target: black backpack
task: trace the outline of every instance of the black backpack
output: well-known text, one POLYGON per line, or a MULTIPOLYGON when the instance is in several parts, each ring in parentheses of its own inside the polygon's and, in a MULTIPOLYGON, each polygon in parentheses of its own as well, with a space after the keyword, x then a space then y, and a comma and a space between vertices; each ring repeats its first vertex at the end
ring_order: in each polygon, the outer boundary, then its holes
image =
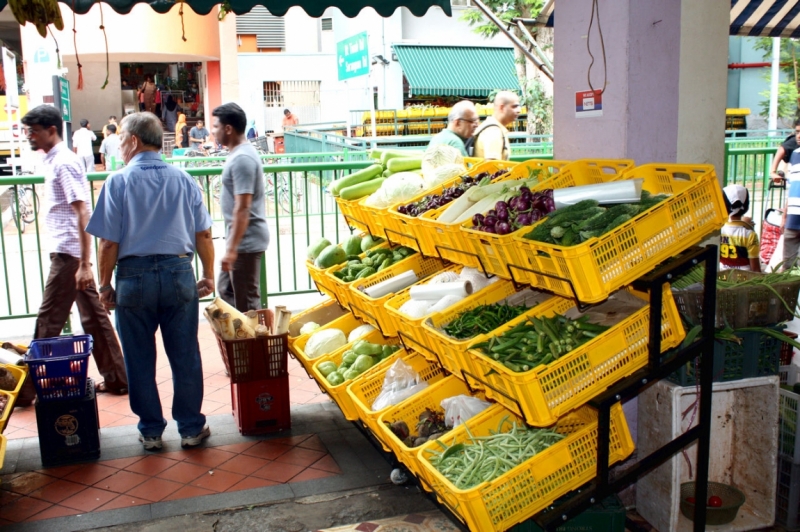
MULTIPOLYGON (((490 124, 483 125, 476 131, 475 135, 468 139, 465 143, 465 148, 468 156, 473 157, 475 149, 475 145, 480 134, 484 131, 490 127, 500 127, 500 125, 496 123, 488 123, 490 124)), ((505 151, 507 148, 505 139, 505 135, 503 135, 503 147, 502 151, 505 151)))

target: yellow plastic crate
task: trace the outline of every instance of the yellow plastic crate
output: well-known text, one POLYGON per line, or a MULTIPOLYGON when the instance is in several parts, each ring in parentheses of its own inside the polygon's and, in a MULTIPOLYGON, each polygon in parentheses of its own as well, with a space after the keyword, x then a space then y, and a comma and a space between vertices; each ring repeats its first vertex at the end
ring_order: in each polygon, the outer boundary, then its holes
POLYGON ((293 315, 290 321, 288 333, 288 341, 290 346, 299 338, 304 335, 300 335, 300 329, 307 323, 311 322, 316 323, 322 327, 332 321, 350 313, 349 310, 343 309, 335 299, 328 299, 319 304, 298 314, 293 315))
MULTIPOLYGON (((384 304, 384 308, 389 318, 393 323, 393 328, 397 333, 406 348, 413 350, 426 356, 430 360, 437 361, 428 356, 424 353, 431 348, 427 339, 427 335, 422 325, 430 314, 420 318, 413 318, 399 312, 399 308, 410 299, 410 286, 388 299, 384 304)), ((430 281, 431 277, 443 272, 460 273, 463 267, 459 266, 449 266, 420 281, 414 285, 425 285, 430 281)))
MULTIPOLYGON (((416 249, 427 256, 438 256, 434 247, 423 245, 426 243, 419 234, 418 227, 420 223, 420 217, 415 217, 402 214, 397 211, 398 207, 418 201, 431 194, 440 194, 442 190, 460 182, 460 176, 447 181, 436 187, 427 190, 407 201, 397 203, 388 208, 386 212, 388 219, 385 230, 387 238, 391 241, 416 249)), ((474 159, 478 162, 468 169, 465 175, 474 176, 486 172, 493 174, 502 169, 513 170, 519 164, 506 161, 485 161, 481 159, 474 159)), ((496 182, 511 179, 511 172, 497 178, 496 182)))
POLYGON ((359 229, 375 236, 383 236, 378 230, 377 226, 366 217, 366 213, 362 209, 360 204, 363 198, 352 200, 346 200, 337 196, 335 199, 340 211, 349 227, 359 229))
MULTIPOLYGON (((421 447, 409 447, 392 432, 388 425, 397 421, 404 421, 412 434, 416 433, 415 428, 419 420, 419 416, 427 409, 443 413, 445 409, 441 408, 441 400, 460 395, 476 396, 481 399, 485 399, 482 393, 472 393, 464 382, 455 377, 451 376, 444 378, 406 400, 384 410, 378 419, 377 426, 381 435, 381 441, 386 443, 390 451, 394 453, 397 459, 419 478, 424 474, 417 457, 418 452, 421 447)), ((422 487, 428 487, 423 482, 422 487)))
MULTIPOLYGON (((306 265, 309 275, 315 283, 319 292, 323 293, 335 299, 338 299, 337 288, 332 282, 329 277, 325 276, 325 272, 338 267, 340 265, 336 265, 329 268, 319 268, 315 266, 313 261, 307 260, 306 265)), ((358 235, 362 238, 368 235, 361 233, 363 234, 358 235)), ((365 253, 358 253, 359 256, 363 257, 365 253)), ((341 245, 337 243, 337 247, 341 247, 341 245)))
POLYGON ((6 452, 7 444, 7 438, 1 434, 0 435, 0 469, 2 469, 4 462, 6 452))
MULTIPOLYGON (((480 255, 474 251, 471 243, 463 237, 461 223, 444 223, 438 222, 438 217, 446 210, 447 206, 424 213, 419 217, 418 233, 417 237, 421 242, 421 246, 432 256, 440 256, 446 260, 462 265, 489 271, 481 261, 480 255)), ((547 184, 555 177, 560 175, 562 166, 566 167, 567 163, 559 161, 531 160, 514 167, 510 176, 502 176, 504 182, 528 177, 535 170, 540 170, 540 181, 538 186, 544 188, 551 188, 547 184)))
POLYGON ((7 396, 8 402, 5 408, 0 416, 0 433, 4 432, 9 418, 14 408, 14 404, 16 400, 16 396, 9 392, 0 389, 0 396, 7 396))
POLYGON ((379 272, 363 279, 358 279, 350 283, 349 306, 354 315, 378 328, 385 336, 398 336, 394 321, 384 309, 384 303, 396 294, 391 293, 379 298, 372 298, 360 290, 395 277, 403 272, 411 270, 416 274, 418 279, 422 279, 442 270, 447 265, 437 258, 425 258, 419 252, 379 272))
MULTIPOLYGON (((549 364, 539 366, 526 372, 514 372, 477 350, 468 351, 476 372, 472 377, 482 383, 488 397, 523 416, 529 425, 541 427, 552 425, 558 418, 571 410, 581 406, 620 380, 645 366, 648 360, 649 320, 650 307, 649 303, 607 331, 549 364)), ((666 284, 663 293, 661 340, 662 352, 677 346, 686 336, 670 288, 666 284)), ((524 317, 550 317, 563 314, 575 306, 574 300, 556 297, 554 304, 531 309, 524 317)), ((491 333, 487 338, 500 336, 517 324, 511 322, 491 333)), ((629 290, 635 297, 650 302, 647 294, 629 290)))
MULTIPOLYGON (((514 236, 527 234, 533 226, 528 226, 508 235, 498 235, 474 230, 472 221, 468 220, 459 226, 460 233, 470 251, 479 257, 481 263, 487 272, 511 280, 512 274, 509 270, 509 265, 520 265, 519 245, 514 236)), ((534 192, 549 189, 555 189, 603 183, 616 180, 622 177, 625 172, 633 167, 633 160, 578 160, 564 166, 550 179, 530 188, 534 192)), ((516 269, 513 273, 513 279, 524 283, 525 279, 516 269)))
MULTIPOLYGON (((326 361, 331 361, 339 365, 345 352, 352 348, 355 341, 339 349, 333 353, 314 359, 310 374, 324 390, 338 405, 347 420, 352 421, 358 419, 358 415, 346 390, 348 385, 355 381, 347 381, 337 386, 331 385, 318 369, 319 364, 326 361)), ((397 345, 400 341, 396 338, 385 338, 379 331, 375 330, 357 340, 364 340, 374 344, 397 345)), ((388 358, 382 361, 360 375, 359 379, 393 362, 396 358, 398 351, 388 358)))
POLYGON ((306 355, 305 350, 306 345, 310 337, 315 333, 322 330, 333 329, 340 329, 347 337, 353 329, 364 324, 351 313, 347 314, 323 326, 311 333, 300 337, 290 346, 290 350, 308 373, 312 376, 312 365, 321 357, 310 358, 306 355))
POLYGON ((9 371, 17 381, 17 384, 14 390, 7 390, 14 398, 18 397, 19 391, 20 391, 27 376, 27 371, 26 367, 17 366, 8 364, 0 364, 0 367, 2 367, 9 371))
MULTIPOLYGON (((392 407, 388 407, 378 411, 373 411, 371 406, 382 390, 386 372, 392 365, 387 365, 367 375, 352 382, 347 388, 347 392, 356 410, 359 419, 373 434, 387 452, 391 449, 384 440, 386 436, 380 431, 378 424, 378 417, 392 407)), ((431 385, 443 379, 446 375, 439 365, 428 361, 421 354, 402 352, 400 358, 417 372, 421 381, 425 381, 431 385)), ((393 357, 393 363, 397 361, 399 357, 393 357)))
POLYGON ((719 182, 711 165, 652 164, 637 167, 626 173, 624 179, 644 178, 644 190, 655 194, 664 193, 672 195, 666 200, 601 237, 570 247, 563 247, 524 239, 525 230, 515 233, 511 247, 520 257, 512 262, 515 279, 588 303, 600 302, 613 291, 634 281, 665 260, 700 242, 713 232, 719 230, 728 218, 719 182))
MULTIPOLYGON (((437 441, 427 443, 417 452, 420 465, 431 479, 429 483, 439 500, 464 521, 470 530, 485 532, 506 530, 540 512, 560 497, 590 481, 596 475, 597 459, 597 412, 589 407, 584 407, 568 414, 558 420, 555 429, 566 438, 493 480, 465 490, 458 489, 430 463, 429 458, 442 450, 437 441)), ((509 430, 512 422, 521 424, 522 420, 496 404, 485 412, 443 436, 439 441, 449 446, 467 441, 470 434, 475 437, 487 436, 496 431, 505 420, 504 429, 509 430)), ((617 404, 611 408, 609 465, 623 460, 632 454, 634 446, 621 405, 617 404)))
MULTIPOLYGON (((469 346, 485 341, 492 333, 482 334, 466 340, 458 340, 437 329, 451 322, 462 313, 484 305, 490 305, 498 302, 516 293, 515 285, 510 281, 500 280, 481 292, 472 295, 456 305, 440 313, 430 317, 423 322, 423 326, 428 342, 428 351, 422 353, 429 359, 436 360, 449 372, 468 383, 473 388, 483 389, 483 383, 470 378, 466 375, 477 375, 477 371, 468 352, 469 346)), ((544 300, 534 307, 541 312, 556 304, 560 298, 542 293, 544 300)), ((506 325, 514 326, 528 318, 524 314, 512 320, 506 325)))
MULTIPOLYGON (((352 282, 346 282, 336 277, 333 273, 346 267, 346 263, 336 265, 323 271, 324 282, 334 293, 333 297, 337 300, 342 307, 349 309, 351 300, 349 286, 352 282)), ((376 249, 388 247, 388 242, 384 242, 371 249, 376 249)), ((363 253, 358 256, 364 258, 367 253, 363 253)))

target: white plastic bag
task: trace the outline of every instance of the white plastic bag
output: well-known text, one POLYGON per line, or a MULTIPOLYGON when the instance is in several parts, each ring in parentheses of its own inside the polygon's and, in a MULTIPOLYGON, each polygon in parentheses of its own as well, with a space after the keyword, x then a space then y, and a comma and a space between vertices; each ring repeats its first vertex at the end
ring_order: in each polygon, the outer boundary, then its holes
POLYGON ((453 428, 468 420, 474 416, 480 413, 491 405, 487 402, 464 394, 443 399, 440 404, 444 410, 445 423, 447 427, 453 428))
POLYGON ((424 381, 420 382, 418 373, 401 359, 399 359, 387 370, 381 392, 376 398, 371 407, 373 411, 378 411, 389 406, 396 404, 420 391, 429 385, 424 381))
POLYGON ((784 236, 782 233, 776 245, 776 247, 770 260, 766 271, 776 271, 781 265, 783 261, 784 236))

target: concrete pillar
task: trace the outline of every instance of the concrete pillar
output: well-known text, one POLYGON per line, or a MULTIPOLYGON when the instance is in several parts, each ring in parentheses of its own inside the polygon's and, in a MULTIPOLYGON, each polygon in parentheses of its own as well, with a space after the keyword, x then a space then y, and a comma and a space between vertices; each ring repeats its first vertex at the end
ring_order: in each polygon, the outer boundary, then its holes
POLYGON ((219 24, 220 58, 221 99, 223 103, 228 102, 239 102, 239 80, 238 57, 238 49, 236 29, 235 14, 229 13, 219 24))
MULTIPOLYGON (((729 7, 725 2, 695 2, 691 0, 598 0, 599 12, 605 47, 607 82, 603 97, 603 116, 588 118, 576 118, 575 92, 589 90, 587 75, 591 58, 587 50, 587 36, 592 6, 589 0, 559 3, 553 53, 557 59, 554 104, 554 136, 555 158, 568 160, 582 158, 632 158, 639 164, 654 162, 713 163, 721 174, 724 150, 724 114, 726 102, 729 7)), ((591 72, 591 83, 596 90, 604 87, 603 54, 595 18, 588 41, 595 59, 591 72)))

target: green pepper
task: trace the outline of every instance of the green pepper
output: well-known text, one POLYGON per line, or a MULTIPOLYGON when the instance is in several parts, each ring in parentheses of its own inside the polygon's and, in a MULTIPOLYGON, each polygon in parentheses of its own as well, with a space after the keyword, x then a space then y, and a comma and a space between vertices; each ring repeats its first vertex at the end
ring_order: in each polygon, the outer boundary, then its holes
POLYGON ((359 340, 354 344, 352 349, 355 354, 360 355, 377 355, 382 353, 383 347, 379 344, 373 344, 363 340, 359 340))
POLYGON ((342 375, 337 371, 329 373, 326 377, 327 382, 328 381, 331 386, 336 386, 340 385, 344 383, 344 379, 342 375))
POLYGON ((390 258, 386 258, 380 265, 377 269, 377 271, 382 271, 382 270, 387 268, 392 265, 392 259, 390 258))

